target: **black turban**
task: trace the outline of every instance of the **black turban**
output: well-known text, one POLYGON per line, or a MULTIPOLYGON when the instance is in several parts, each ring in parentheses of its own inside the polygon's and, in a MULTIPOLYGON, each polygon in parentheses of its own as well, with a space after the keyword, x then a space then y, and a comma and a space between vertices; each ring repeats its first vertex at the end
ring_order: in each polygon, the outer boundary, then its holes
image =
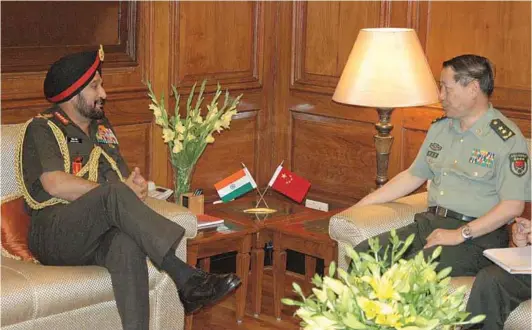
POLYGON ((101 75, 101 64, 103 61, 103 49, 100 45, 100 50, 96 51, 82 52, 68 55, 61 58, 52 65, 47 73, 44 83, 44 92, 45 96, 50 102, 57 103, 61 103, 69 100, 80 92, 93 78, 98 70, 101 75))

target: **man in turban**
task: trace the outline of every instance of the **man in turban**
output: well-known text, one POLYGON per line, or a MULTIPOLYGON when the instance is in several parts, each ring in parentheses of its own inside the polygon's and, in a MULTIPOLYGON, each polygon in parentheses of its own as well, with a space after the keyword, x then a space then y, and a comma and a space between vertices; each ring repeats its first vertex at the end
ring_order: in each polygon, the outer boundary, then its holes
POLYGON ((190 314, 206 305, 214 303, 235 289, 241 282, 235 274, 218 275, 206 273, 191 267, 175 256, 175 250, 182 238, 185 230, 152 210, 142 202, 147 196, 147 183, 137 167, 130 171, 120 152, 118 140, 113 129, 104 112, 106 94, 103 85, 101 65, 105 54, 101 50, 71 54, 60 59, 51 66, 44 81, 44 94, 53 106, 28 122, 20 142, 22 150, 18 165, 20 182, 23 186, 26 207, 31 216, 29 247, 34 256, 44 265, 98 265, 107 268, 110 273, 117 306, 124 329, 149 329, 149 298, 147 256, 158 267, 168 273, 175 283, 186 313, 190 314))

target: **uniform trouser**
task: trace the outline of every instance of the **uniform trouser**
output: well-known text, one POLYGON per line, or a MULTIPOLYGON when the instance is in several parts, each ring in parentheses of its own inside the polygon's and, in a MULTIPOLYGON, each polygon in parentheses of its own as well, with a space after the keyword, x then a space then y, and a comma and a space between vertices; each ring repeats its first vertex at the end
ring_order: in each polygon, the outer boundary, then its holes
MULTIPOLYGON (((472 326, 472 328, 480 328, 484 330, 498 330, 503 329, 506 320, 511 312, 522 302, 531 298, 531 275, 525 275, 511 274, 496 265, 491 265, 481 270, 476 277, 471 291, 466 310, 473 315, 485 314, 486 318, 481 326, 472 326)), ((526 329, 530 329, 530 320, 527 320, 529 323, 526 329)))
MULTIPOLYGON (((447 267, 452 266, 452 271, 450 276, 474 276, 483 268, 493 264, 490 260, 483 256, 484 249, 494 248, 507 247, 509 238, 506 226, 503 227, 483 236, 476 238, 455 246, 443 246, 441 255, 438 260, 439 263, 436 269, 438 271, 447 267)), ((466 222, 460 220, 438 216, 428 212, 415 214, 414 223, 395 230, 399 239, 404 241, 411 233, 416 234, 412 244, 403 257, 405 259, 412 258, 422 250, 426 259, 430 256, 436 247, 425 249, 423 248, 427 242, 427 238, 436 228, 449 229, 456 229, 466 224, 466 222)), ((381 246, 385 246, 389 244, 390 233, 388 232, 377 236, 381 246)), ((369 245, 367 239, 356 246, 354 250, 365 252, 369 250, 369 245)), ((381 249, 382 254, 385 249, 381 249)))
POLYGON ((69 204, 48 207, 33 214, 29 236, 29 248, 41 263, 47 265, 99 265, 107 268, 110 273, 117 306, 124 329, 141 329, 145 330, 149 328, 149 298, 148 275, 146 255, 160 268, 164 257, 183 237, 185 230, 152 210, 141 201, 129 187, 122 183, 101 185, 69 204))

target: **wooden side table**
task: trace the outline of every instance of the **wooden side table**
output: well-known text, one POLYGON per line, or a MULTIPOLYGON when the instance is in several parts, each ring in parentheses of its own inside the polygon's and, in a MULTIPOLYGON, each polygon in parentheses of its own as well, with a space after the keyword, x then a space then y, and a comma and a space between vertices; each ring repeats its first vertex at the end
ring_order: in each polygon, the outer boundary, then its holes
POLYGON ((329 237, 328 230, 330 217, 337 212, 322 212, 322 216, 293 223, 282 223, 272 227, 273 233, 273 248, 274 262, 273 277, 274 299, 274 315, 280 321, 282 304, 281 299, 284 295, 284 282, 286 270, 286 250, 291 250, 296 251, 305 255, 305 275, 306 285, 310 289, 310 281, 315 274, 316 258, 324 259, 325 274, 327 274, 330 263, 337 259, 337 243, 329 237))
POLYGON ((255 207, 257 197, 253 196, 245 197, 229 203, 225 204, 212 205, 206 206, 206 213, 214 215, 240 223, 244 225, 252 226, 256 229, 252 236, 251 263, 251 309, 255 317, 259 315, 261 310, 262 294, 262 286, 264 267, 264 244, 273 240, 273 231, 270 229, 278 224, 287 223, 294 223, 306 219, 315 219, 324 215, 324 212, 310 209, 284 198, 267 195, 266 199, 270 208, 277 210, 274 214, 260 215, 245 213, 244 210, 255 207))
MULTIPOLYGON (((187 241, 187 263, 194 267, 199 259, 201 268, 206 271, 209 271, 210 265, 210 257, 224 253, 236 251, 236 273, 240 278, 242 283, 236 291, 236 319, 239 324, 244 316, 248 282, 248 278, 250 263, 250 254, 252 243, 252 236, 255 231, 255 227, 248 225, 234 222, 229 219, 224 219, 224 227, 219 227, 215 229, 200 230, 195 238, 187 241)), ((190 315, 186 317, 186 329, 192 329, 193 317, 190 315)))

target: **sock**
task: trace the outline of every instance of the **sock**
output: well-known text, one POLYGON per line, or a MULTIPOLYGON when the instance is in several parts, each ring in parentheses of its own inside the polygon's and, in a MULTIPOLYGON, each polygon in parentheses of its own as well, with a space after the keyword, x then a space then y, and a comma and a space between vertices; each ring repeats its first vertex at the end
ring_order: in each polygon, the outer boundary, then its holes
POLYGON ((162 263, 161 268, 168 273, 176 285, 178 289, 182 289, 187 281, 191 276, 197 272, 197 270, 184 262, 182 260, 175 256, 175 250, 171 249, 165 256, 162 263))

